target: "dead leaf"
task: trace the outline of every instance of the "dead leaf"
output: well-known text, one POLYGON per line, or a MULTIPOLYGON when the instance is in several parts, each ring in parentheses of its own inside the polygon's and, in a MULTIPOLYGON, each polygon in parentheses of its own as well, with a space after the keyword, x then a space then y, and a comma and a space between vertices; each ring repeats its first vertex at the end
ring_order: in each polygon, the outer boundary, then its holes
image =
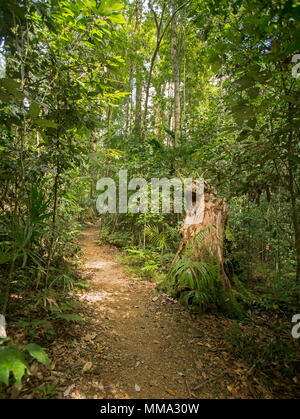
POLYGON ((173 391, 169 389, 165 389, 165 391, 169 394, 173 396, 175 396, 175 395, 174 391, 173 391))
POLYGON ((197 369, 201 370, 203 367, 203 365, 201 361, 197 360, 193 361, 195 362, 195 365, 197 369))
POLYGON ((92 367, 93 363, 92 365, 92 362, 87 362, 84 366, 82 370, 83 373, 89 371, 92 367))
POLYGON ((33 375, 37 374, 39 367, 37 363, 38 362, 35 362, 31 365, 30 370, 33 375))
POLYGON ((227 385, 227 388, 230 393, 235 397, 238 397, 238 390, 235 388, 231 386, 227 385))
POLYGON ((91 339, 91 335, 89 334, 86 335, 82 338, 86 341, 92 340, 91 339))
POLYGON ((68 387, 67 388, 64 392, 63 395, 64 397, 68 397, 72 391, 75 387, 75 384, 73 384, 68 387))

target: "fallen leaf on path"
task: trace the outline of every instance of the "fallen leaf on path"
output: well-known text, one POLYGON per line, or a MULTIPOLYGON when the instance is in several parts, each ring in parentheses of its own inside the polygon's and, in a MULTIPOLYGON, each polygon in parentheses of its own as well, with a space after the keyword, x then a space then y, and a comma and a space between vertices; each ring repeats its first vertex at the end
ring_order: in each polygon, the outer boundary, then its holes
POLYGON ((153 302, 157 301, 159 297, 157 296, 153 297, 152 300, 153 302))
POLYGON ((141 390, 139 385, 135 384, 135 388, 136 392, 140 392, 141 390))
POLYGON ((201 370, 203 367, 203 365, 201 361, 195 360, 194 363, 195 361, 195 365, 197 369, 201 370))
POLYGON ((93 334, 87 334, 84 338, 85 341, 89 341, 93 340, 96 336, 96 333, 91 333, 93 334))
POLYGON ((39 366, 37 363, 38 362, 34 362, 30 368, 30 370, 33 375, 37 374, 39 366))
POLYGON ((72 391, 75 387, 75 384, 73 384, 68 387, 67 388, 64 392, 63 395, 64 397, 68 397, 72 391))
POLYGON ((87 362, 84 366, 82 370, 83 373, 89 371, 91 368, 93 364, 91 363, 93 362, 87 362))
POLYGON ((169 389, 165 389, 165 391, 169 394, 173 396, 175 396, 175 392, 169 389))
POLYGON ((237 389, 231 386, 227 385, 227 388, 230 393, 235 397, 238 397, 238 393, 237 389))
POLYGON ((106 348, 104 346, 97 349, 98 353, 99 352, 104 350, 106 348))

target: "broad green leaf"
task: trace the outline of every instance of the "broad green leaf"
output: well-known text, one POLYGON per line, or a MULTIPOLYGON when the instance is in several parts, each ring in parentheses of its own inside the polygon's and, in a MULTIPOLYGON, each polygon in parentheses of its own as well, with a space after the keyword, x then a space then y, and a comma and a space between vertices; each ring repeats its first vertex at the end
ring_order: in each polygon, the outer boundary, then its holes
POLYGON ((29 112, 29 116, 30 116, 35 119, 36 118, 39 116, 40 109, 38 104, 35 102, 33 102, 30 106, 29 112))
POLYGON ((117 15, 112 15, 109 17, 112 22, 117 23, 123 24, 127 22, 126 21, 124 17, 120 14, 115 14, 117 15))
POLYGON ((29 352, 31 356, 41 363, 47 366, 48 367, 50 367, 50 362, 48 356, 44 350, 38 345, 33 343, 31 343, 27 345, 26 344, 25 349, 29 352))
POLYGON ((124 8, 124 4, 114 0, 106 0, 102 2, 101 1, 100 9, 99 7, 100 12, 107 12, 118 11, 124 8))
POLYGON ((79 315, 72 313, 73 314, 64 313, 60 313, 59 312, 55 313, 55 315, 57 318, 63 319, 69 321, 83 321, 82 317, 79 316, 79 315))
POLYGON ((35 122, 39 127, 44 128, 56 128, 59 126, 54 121, 46 119, 37 119, 35 122))
POLYGON ((26 371, 30 374, 29 368, 26 362, 25 355, 21 352, 16 349, 11 347, 5 348, 0 348, 0 381, 7 385, 9 384, 9 375, 11 371, 16 379, 16 386, 20 388, 21 386, 21 380, 26 371))
POLYGON ((16 89, 17 91, 20 87, 20 84, 15 80, 7 77, 5 78, 0 79, 0 86, 2 86, 8 91, 13 94, 16 89))

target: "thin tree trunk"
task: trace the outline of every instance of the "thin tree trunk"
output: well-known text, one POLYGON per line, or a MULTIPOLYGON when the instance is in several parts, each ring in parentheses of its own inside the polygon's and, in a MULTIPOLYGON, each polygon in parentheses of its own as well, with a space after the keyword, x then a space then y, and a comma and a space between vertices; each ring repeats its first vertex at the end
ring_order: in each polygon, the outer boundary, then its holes
POLYGON ((180 91, 180 79, 179 58, 177 34, 177 17, 175 13, 177 9, 177 0, 172 0, 172 12, 174 15, 172 22, 171 47, 171 55, 173 72, 174 94, 174 133, 175 135, 174 146, 177 146, 179 141, 180 136, 181 124, 181 114, 180 91))
POLYGON ((289 160, 288 164, 289 164, 288 168, 289 174, 289 189, 291 198, 292 220, 294 229, 295 241, 296 264, 296 281, 300 286, 300 233, 299 214, 297 206, 297 197, 294 186, 294 180, 290 162, 289 160))
POLYGON ((145 132, 147 125, 148 105, 150 88, 151 84, 153 70, 155 61, 162 41, 167 30, 169 26, 172 22, 178 12, 186 6, 189 2, 188 1, 183 4, 173 11, 172 15, 166 23, 164 28, 162 31, 162 26, 164 14, 166 6, 166 3, 163 4, 161 15, 159 20, 152 6, 151 2, 149 2, 149 6, 154 16, 156 25, 156 37, 157 35, 156 45, 151 59, 146 88, 145 100, 144 111, 144 118, 143 123, 145 132))
MULTIPOLYGON (((141 66, 139 62, 137 61, 135 69, 135 86, 136 84, 135 93, 136 91, 135 98, 135 129, 137 137, 141 137, 142 119, 142 83, 141 66)), ((136 0, 136 30, 139 34, 139 30, 141 11, 141 4, 140 0, 136 0)))
POLYGON ((185 134, 186 128, 186 10, 184 10, 184 35, 183 46, 184 50, 183 67, 183 110, 182 127, 185 134))
MULTIPOLYGON (((128 95, 126 99, 126 105, 125 124, 125 130, 124 134, 126 138, 128 135, 129 128, 130 114, 130 106, 131 96, 133 95, 128 95)), ((132 89, 132 68, 130 67, 129 76, 128 89, 131 93, 132 89)))

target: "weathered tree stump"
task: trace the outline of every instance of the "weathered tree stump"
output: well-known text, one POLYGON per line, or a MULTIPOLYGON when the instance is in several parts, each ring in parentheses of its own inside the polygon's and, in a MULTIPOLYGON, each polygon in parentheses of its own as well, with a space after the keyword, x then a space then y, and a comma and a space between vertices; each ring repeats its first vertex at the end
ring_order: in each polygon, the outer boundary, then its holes
POLYGON ((218 262, 220 269, 220 276, 226 290, 230 290, 230 282, 225 272, 223 262, 223 238, 227 217, 227 205, 226 200, 217 197, 216 191, 213 187, 206 185, 204 190, 204 194, 200 200, 193 199, 190 210, 186 212, 186 217, 183 224, 180 229, 182 237, 175 261, 182 257, 188 246, 189 250, 189 258, 196 261, 207 262, 213 257, 218 262), (201 230, 204 233, 201 235, 201 230))

